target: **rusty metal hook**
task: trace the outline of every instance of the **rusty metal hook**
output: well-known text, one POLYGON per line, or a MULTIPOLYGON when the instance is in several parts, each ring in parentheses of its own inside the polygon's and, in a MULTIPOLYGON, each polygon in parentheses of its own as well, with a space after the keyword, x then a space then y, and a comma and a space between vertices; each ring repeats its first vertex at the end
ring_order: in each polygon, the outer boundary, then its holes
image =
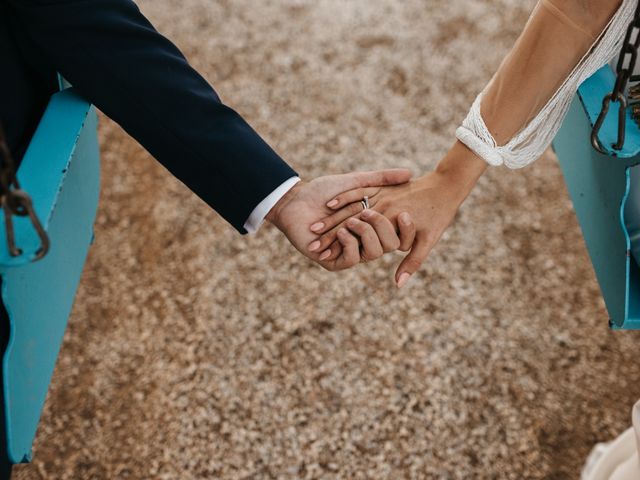
POLYGON ((50 240, 34 210, 31 198, 24 190, 13 189, 2 197, 2 207, 4 211, 7 239, 9 251, 11 256, 18 256, 22 254, 22 250, 18 248, 15 242, 15 235, 12 218, 13 215, 22 216, 28 216, 32 225, 38 236, 40 241, 40 245, 32 261, 36 261, 44 257, 49 250, 50 246, 50 240))
POLYGON ((613 92, 606 95, 603 99, 602 108, 591 133, 591 143, 594 149, 603 154, 607 153, 603 148, 598 137, 598 134, 609 110, 611 101, 619 102, 618 117, 618 132, 617 143, 612 145, 615 150, 619 150, 623 147, 625 139, 626 119, 627 100, 625 96, 622 92, 617 92, 615 96, 613 92))

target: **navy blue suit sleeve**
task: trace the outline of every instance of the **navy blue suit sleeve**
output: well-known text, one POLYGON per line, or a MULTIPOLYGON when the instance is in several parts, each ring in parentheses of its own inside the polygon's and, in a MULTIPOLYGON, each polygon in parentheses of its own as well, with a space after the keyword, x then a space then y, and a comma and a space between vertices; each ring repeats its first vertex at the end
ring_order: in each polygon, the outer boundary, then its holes
POLYGON ((40 62, 46 62, 73 84, 77 91, 120 125, 170 171, 242 233, 244 223, 256 205, 295 173, 234 110, 223 104, 211 86, 189 64, 177 47, 157 32, 131 0, 8 0, 23 37, 22 51, 30 49, 40 62))

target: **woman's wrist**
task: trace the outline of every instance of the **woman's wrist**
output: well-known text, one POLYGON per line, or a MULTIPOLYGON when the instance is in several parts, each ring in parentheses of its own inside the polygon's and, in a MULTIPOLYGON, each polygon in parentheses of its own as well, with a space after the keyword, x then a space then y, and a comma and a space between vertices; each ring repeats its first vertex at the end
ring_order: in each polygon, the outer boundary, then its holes
POLYGON ((438 175, 442 176, 455 185, 455 192, 459 198, 460 204, 465 199, 472 190, 488 166, 486 162, 458 140, 456 142, 437 166, 435 171, 438 175))

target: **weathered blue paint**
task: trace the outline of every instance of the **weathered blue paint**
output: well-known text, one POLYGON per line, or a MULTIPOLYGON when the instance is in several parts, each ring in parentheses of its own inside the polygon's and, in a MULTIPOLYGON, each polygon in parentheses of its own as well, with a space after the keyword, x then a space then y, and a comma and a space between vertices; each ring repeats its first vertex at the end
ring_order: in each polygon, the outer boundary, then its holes
POLYGON ((2 279, 2 298, 10 319, 10 339, 2 362, 9 459, 15 463, 30 461, 31 448, 83 267, 93 235, 93 227, 99 196, 99 153, 96 128, 97 120, 94 108, 68 88, 52 97, 20 167, 18 175, 22 188, 31 195, 37 213, 50 237, 51 249, 45 258, 35 263, 29 262, 40 243, 27 218, 14 218, 17 245, 25 252, 18 258, 10 258, 6 245, 4 220, 0 211, 0 275, 2 279))
POLYGON ((625 147, 620 151, 615 151, 612 147, 617 138, 617 106, 614 102, 600 132, 601 144, 611 156, 600 154, 592 148, 589 140, 592 127, 600 111, 603 96, 611 91, 615 78, 609 66, 605 66, 584 83, 580 88, 560 131, 553 142, 591 259, 608 311, 612 328, 640 329, 640 274, 636 262, 630 257, 630 241, 624 220, 624 208, 629 190, 629 167, 640 163, 640 131, 627 112, 625 147))

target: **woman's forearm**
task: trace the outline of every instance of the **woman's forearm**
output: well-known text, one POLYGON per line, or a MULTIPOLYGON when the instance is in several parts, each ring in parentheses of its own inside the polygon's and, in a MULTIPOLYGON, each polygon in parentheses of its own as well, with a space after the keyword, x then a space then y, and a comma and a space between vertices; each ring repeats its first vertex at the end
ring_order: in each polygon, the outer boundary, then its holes
POLYGON ((637 0, 604 0, 599 5, 593 0, 540 0, 520 36, 488 85, 477 97, 461 126, 456 131, 456 137, 491 165, 505 165, 512 169, 521 168, 535 161, 551 143, 568 111, 572 98, 580 85, 619 52, 629 23, 633 19, 637 0))
POLYGON ((502 63, 485 91, 481 107, 482 116, 497 145, 505 144, 539 113, 570 74, 574 68, 595 42, 620 4, 620 0, 540 0, 512 50, 502 63))
MULTIPOLYGON (((482 106, 483 119, 499 145, 507 141, 533 116, 542 108, 580 59, 588 50, 606 26, 611 17, 620 6, 621 0, 541 0, 512 50, 503 63, 487 88, 482 106)), ((487 163, 458 140, 437 167, 436 172, 450 178, 455 186, 460 203, 464 200, 487 168, 487 163)))

